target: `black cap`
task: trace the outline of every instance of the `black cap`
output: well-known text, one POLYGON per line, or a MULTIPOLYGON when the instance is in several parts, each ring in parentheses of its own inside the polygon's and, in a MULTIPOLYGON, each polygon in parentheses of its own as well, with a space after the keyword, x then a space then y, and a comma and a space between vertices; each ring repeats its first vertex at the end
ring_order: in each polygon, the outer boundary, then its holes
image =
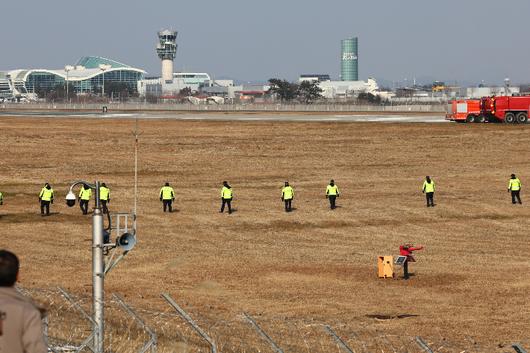
POLYGON ((170 185, 168 181, 167 183, 166 181, 165 186, 169 186, 170 185))

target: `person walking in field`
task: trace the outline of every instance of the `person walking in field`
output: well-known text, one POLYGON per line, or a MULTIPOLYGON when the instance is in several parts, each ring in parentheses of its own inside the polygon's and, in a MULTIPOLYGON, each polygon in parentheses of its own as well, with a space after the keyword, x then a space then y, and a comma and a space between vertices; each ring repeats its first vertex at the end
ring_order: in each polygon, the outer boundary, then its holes
POLYGON ((50 214, 50 206, 53 202, 54 196, 54 192, 50 184, 46 182, 44 186, 41 190, 39 194, 40 208, 41 212, 41 216, 49 216, 50 214))
POLYGON ((39 308, 31 301, 26 297, 21 294, 14 288, 15 284, 18 279, 19 267, 19 261, 16 255, 6 250, 0 250, 0 352, 11 353, 47 353, 48 349, 44 337, 44 332, 42 322, 42 317, 44 310, 39 308))
POLYGON ((435 184, 434 180, 431 179, 430 176, 426 176, 424 183, 423 182, 422 192, 426 195, 427 207, 435 207, 434 200, 435 184))
POLYGON ((106 185, 105 183, 102 183, 99 190, 100 201, 101 203, 103 213, 106 214, 108 213, 108 209, 107 204, 110 203, 110 190, 106 185))
POLYGON ((508 192, 511 192, 512 201, 512 205, 517 203, 522 204, 521 198, 520 197, 520 193, 522 185, 520 179, 516 177, 516 175, 515 174, 511 174, 511 179, 510 177, 508 188, 508 192))
POLYGON ((290 183, 286 181, 282 190, 282 194, 281 199, 284 202, 285 206, 285 212, 291 212, 292 210, 292 201, 294 198, 294 189, 288 184, 290 183))
POLYGON ((4 198, 2 192, 0 192, 0 205, 3 205, 3 200, 4 198))
POLYGON ((340 195, 338 187, 335 183, 333 179, 332 179, 326 189, 326 198, 329 199, 330 205, 330 209, 334 210, 336 207, 336 200, 340 195))
POLYGON ((81 188, 80 192, 78 196, 80 208, 83 214, 83 215, 87 215, 88 213, 89 202, 92 194, 92 189, 87 185, 83 184, 81 188))
POLYGON ((175 199, 175 194, 173 189, 167 181, 164 186, 160 189, 159 197, 161 202, 163 203, 163 212, 169 211, 170 213, 173 212, 172 207, 172 203, 175 199))
POLYGON ((225 205, 228 207, 228 214, 232 214, 231 202, 233 198, 233 191, 231 187, 228 183, 227 181, 223 181, 223 186, 221 190, 221 200, 222 204, 221 206, 220 213, 224 213, 225 205))

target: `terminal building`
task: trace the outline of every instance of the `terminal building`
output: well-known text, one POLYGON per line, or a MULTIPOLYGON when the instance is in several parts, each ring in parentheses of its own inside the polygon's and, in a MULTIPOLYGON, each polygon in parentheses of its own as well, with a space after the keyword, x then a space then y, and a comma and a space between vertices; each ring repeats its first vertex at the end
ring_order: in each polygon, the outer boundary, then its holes
POLYGON ((0 98, 7 99, 26 99, 30 100, 35 99, 40 92, 52 90, 58 86, 65 87, 66 83, 78 94, 90 94, 103 91, 104 85, 111 86, 114 84, 119 84, 133 91, 137 91, 137 82, 143 78, 146 72, 143 70, 106 58, 95 56, 89 56, 80 58, 76 64, 71 66, 67 65, 62 69, 22 69, 0 72, 0 98))

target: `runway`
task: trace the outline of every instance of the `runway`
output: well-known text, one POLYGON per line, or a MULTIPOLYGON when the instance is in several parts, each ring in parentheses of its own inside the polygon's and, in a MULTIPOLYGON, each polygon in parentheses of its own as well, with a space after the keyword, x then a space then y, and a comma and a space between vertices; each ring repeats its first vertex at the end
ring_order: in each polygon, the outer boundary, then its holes
POLYGON ((57 112, 41 111, 0 111, 0 117, 11 117, 30 118, 34 117, 45 118, 120 119, 163 119, 186 120, 223 121, 269 121, 312 122, 367 122, 390 123, 445 123, 444 115, 411 115, 397 114, 393 115, 361 114, 324 114, 314 113, 310 114, 298 113, 217 113, 199 112, 201 113, 149 112, 106 113, 108 114, 89 112, 67 112, 61 111, 57 112))

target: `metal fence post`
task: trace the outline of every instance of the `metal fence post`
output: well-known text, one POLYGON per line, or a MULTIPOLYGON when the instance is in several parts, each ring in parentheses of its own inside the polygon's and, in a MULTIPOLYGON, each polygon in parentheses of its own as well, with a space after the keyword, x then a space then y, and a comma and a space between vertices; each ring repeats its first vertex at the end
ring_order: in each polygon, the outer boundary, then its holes
POLYGON ((354 353, 354 351, 339 337, 329 325, 324 325, 324 329, 331 335, 339 346, 349 353, 354 353))
POLYGON ((113 297, 117 302, 124 310, 127 313, 140 325, 140 327, 148 333, 150 337, 150 340, 144 344, 144 346, 140 349, 139 353, 143 353, 148 352, 149 348, 151 351, 151 353, 156 353, 157 349, 157 336, 155 332, 148 326, 145 323, 131 307, 125 303, 123 299, 117 294, 112 294, 113 297))
POLYGON ((268 342, 276 353, 284 353, 283 351, 272 339, 256 322, 251 316, 246 313, 242 313, 245 317, 262 337, 268 342))
POLYGON ((419 336, 418 335, 415 339, 416 342, 425 352, 430 353, 434 353, 432 350, 424 340, 419 336))
POLYGON ((183 319, 187 321, 194 330, 207 342, 211 349, 211 353, 217 353, 217 348, 214 342, 207 333, 202 330, 195 322, 173 299, 169 294, 163 292, 162 296, 177 312, 183 319))

